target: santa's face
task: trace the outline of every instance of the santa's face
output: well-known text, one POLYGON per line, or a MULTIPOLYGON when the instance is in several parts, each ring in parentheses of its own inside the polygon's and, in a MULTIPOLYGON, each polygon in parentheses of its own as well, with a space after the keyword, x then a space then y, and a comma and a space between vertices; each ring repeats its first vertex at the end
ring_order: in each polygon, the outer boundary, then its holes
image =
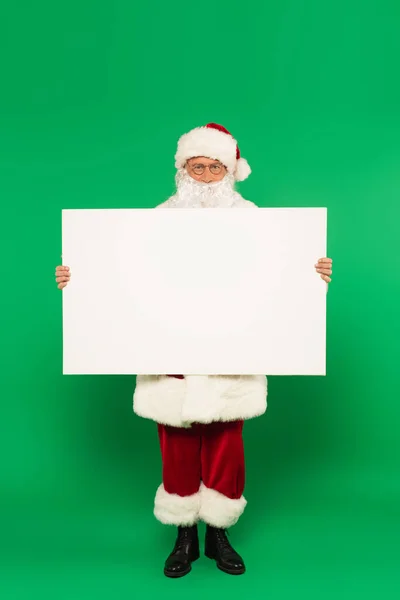
POLYGON ((220 161, 201 156, 199 157, 195 157, 188 160, 185 166, 187 172, 194 180, 208 184, 220 181, 224 178, 227 173, 227 169, 220 161))
MULTIPOLYGON (((229 207, 233 205, 236 195, 234 188, 234 176, 225 169, 217 165, 217 161, 207 160, 211 166, 207 169, 204 168, 204 172, 201 176, 195 172, 192 175, 190 167, 178 169, 175 177, 176 183, 176 192, 172 205, 176 207, 187 208, 206 208, 229 207), (208 170, 211 174, 204 175, 208 170), (211 167, 214 163, 216 167, 211 167)), ((196 159, 194 164, 203 165, 202 170, 205 165, 196 159)))

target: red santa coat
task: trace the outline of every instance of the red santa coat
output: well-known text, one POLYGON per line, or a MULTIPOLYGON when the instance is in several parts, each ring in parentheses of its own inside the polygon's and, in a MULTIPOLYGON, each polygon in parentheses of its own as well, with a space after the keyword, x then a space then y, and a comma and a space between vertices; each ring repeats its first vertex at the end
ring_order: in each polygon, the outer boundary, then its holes
MULTIPOLYGON (((192 423, 210 423, 216 421, 227 421, 246 420, 259 416, 267 410, 267 379, 264 375, 200 376, 138 375, 133 400, 133 408, 135 413, 141 417, 153 420, 158 423, 178 427, 188 427, 192 423)), ((255 204, 243 199, 239 193, 235 193, 232 198, 232 202, 229 208, 255 208, 255 204)), ((175 196, 156 208, 173 208, 175 196)))

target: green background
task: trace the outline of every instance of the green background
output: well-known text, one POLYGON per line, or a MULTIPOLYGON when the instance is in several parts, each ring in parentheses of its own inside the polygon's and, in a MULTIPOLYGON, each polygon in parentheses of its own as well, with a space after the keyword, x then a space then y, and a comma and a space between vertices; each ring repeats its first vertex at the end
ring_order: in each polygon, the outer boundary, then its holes
MULTIPOLYGON (((204 3, 73 0, 32 2, 3 3, 0 16, 1 91, 0 96, 1 264, 1 353, 0 594, 2 598, 83 599, 165 597, 277 598, 399 598, 400 582, 399 306, 400 84, 400 6, 397 0, 288 0, 204 3), (245 427, 248 470, 246 496, 250 504, 230 537, 247 562, 248 572, 241 578, 228 577, 203 558, 183 581, 166 580, 161 571, 174 539, 174 529, 161 526, 152 515, 154 492, 160 481, 160 462, 155 425, 132 415, 133 377, 62 377, 61 295, 52 279, 61 254, 61 208, 153 207, 174 192, 173 156, 179 135, 212 119, 231 129, 254 172, 239 188, 243 196, 262 206, 327 206, 329 219, 328 252, 334 260, 334 276, 328 296, 328 361, 326 378, 270 378, 268 413, 245 427)), ((99 263, 99 292, 103 285, 99 263)))

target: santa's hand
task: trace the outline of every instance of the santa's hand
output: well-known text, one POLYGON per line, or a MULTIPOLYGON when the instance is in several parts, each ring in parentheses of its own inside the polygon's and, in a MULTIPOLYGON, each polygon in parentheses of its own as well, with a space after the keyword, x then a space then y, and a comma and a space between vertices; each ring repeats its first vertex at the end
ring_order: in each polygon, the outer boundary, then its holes
POLYGON ((315 266, 316 272, 320 274, 321 278, 326 282, 329 283, 331 282, 332 268, 332 259, 328 258, 320 258, 315 266))
POLYGON ((71 276, 70 270, 68 266, 58 266, 56 267, 55 276, 58 289, 62 290, 66 287, 70 280, 71 276))

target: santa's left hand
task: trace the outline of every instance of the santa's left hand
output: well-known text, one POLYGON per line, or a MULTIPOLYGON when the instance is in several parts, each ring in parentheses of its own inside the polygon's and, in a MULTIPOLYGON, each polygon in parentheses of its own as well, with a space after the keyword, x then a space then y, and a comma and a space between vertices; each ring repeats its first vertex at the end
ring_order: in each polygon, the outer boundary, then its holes
POLYGON ((332 282, 331 281, 332 269, 332 259, 328 258, 320 258, 315 266, 316 272, 320 274, 321 278, 328 283, 332 282))

